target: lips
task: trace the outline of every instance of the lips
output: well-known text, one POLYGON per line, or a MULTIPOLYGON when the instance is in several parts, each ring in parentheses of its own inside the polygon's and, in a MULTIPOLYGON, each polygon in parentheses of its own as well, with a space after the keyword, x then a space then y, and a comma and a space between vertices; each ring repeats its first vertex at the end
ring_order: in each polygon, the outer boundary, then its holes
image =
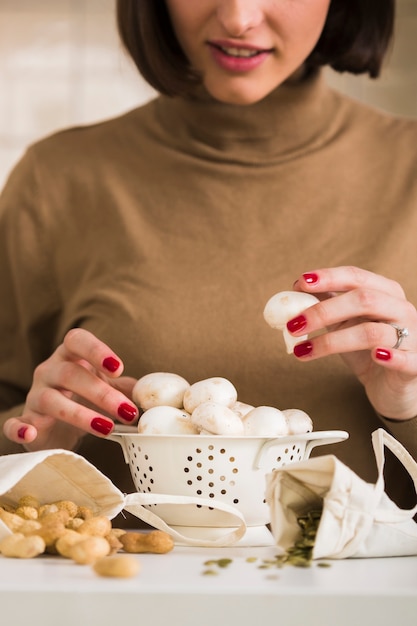
POLYGON ((215 40, 217 41, 209 41, 208 45, 214 60, 221 68, 231 72, 247 72, 256 68, 264 62, 264 61, 274 50, 266 48, 261 48, 251 45, 237 44, 233 42, 215 40))

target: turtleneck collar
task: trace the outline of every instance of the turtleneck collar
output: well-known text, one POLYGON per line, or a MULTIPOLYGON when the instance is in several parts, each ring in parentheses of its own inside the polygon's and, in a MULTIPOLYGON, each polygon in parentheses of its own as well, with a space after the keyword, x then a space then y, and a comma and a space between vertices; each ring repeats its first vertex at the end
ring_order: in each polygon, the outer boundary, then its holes
POLYGON ((340 101, 334 92, 327 87, 322 72, 318 71, 301 81, 282 85, 262 100, 252 105, 238 105, 226 104, 215 100, 205 93, 201 93, 194 99, 159 97, 155 103, 158 117, 176 148, 200 157, 218 161, 257 164, 291 159, 304 152, 316 149, 328 141, 335 131, 336 114, 340 101))

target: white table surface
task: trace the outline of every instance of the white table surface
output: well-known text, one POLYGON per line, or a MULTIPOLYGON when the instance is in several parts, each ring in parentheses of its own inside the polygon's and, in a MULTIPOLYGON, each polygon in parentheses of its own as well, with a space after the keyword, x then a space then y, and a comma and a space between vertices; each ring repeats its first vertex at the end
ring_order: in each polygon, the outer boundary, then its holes
POLYGON ((81 566, 62 558, 49 556, 26 560, 0 558, 0 622, 12 626, 69 626, 90 625, 193 626, 300 625, 327 626, 417 626, 417 557, 332 561, 329 568, 321 568, 315 563, 307 569, 292 567, 261 569, 262 560, 273 557, 277 552, 273 547, 257 548, 193 548, 176 546, 171 553, 163 555, 137 555, 141 565, 140 575, 131 579, 107 579, 98 577, 89 566, 81 566), (206 559, 232 558, 232 564, 224 569, 217 568, 218 576, 203 575, 206 559), (257 556, 257 562, 248 562, 246 558, 257 556))

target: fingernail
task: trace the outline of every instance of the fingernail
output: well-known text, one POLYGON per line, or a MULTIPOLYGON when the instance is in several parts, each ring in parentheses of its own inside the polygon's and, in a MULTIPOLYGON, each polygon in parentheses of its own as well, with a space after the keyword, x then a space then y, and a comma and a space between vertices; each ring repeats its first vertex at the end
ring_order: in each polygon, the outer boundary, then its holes
POLYGON ((113 422, 100 417, 92 418, 91 424, 90 424, 92 429, 97 432, 104 435, 108 435, 112 431, 114 426, 113 422))
POLYGON ((118 408, 118 415, 123 419, 126 421, 132 421, 137 417, 138 413, 137 408, 134 406, 130 405, 127 403, 122 403, 118 408))
POLYGON ((307 356, 311 354, 313 349, 313 345, 310 341, 306 341, 298 344, 294 346, 294 353, 296 357, 302 357, 307 356))
POLYGON ((392 357, 392 355, 390 351, 385 349, 379 348, 377 348, 375 354, 376 358, 379 360, 385 361, 389 361, 392 357))
POLYGON ((287 322, 287 328, 289 332, 294 333, 299 331, 304 330, 307 324, 307 321, 304 315, 300 315, 287 322))
POLYGON ((108 357, 104 359, 102 364, 104 368, 113 373, 114 372, 120 367, 120 363, 116 358, 112 357, 108 357))
POLYGON ((18 429, 18 437, 23 440, 25 439, 25 435, 27 431, 28 427, 27 426, 23 426, 18 429))
POLYGON ((318 282, 318 275, 315 273, 306 273, 302 275, 304 279, 307 284, 314 284, 318 282))

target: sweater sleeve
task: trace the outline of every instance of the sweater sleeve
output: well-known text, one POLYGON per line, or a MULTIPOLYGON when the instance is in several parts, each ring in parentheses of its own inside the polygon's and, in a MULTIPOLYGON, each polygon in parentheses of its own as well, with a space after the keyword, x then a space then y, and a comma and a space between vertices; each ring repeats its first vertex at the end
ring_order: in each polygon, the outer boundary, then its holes
POLYGON ((12 172, 0 196, 0 341, 1 348, 0 371, 0 454, 22 451, 20 447, 6 440, 2 432, 2 426, 9 417, 21 415, 27 393, 31 385, 34 367, 50 355, 53 339, 54 320, 57 313, 56 298, 54 294, 51 265, 48 258, 47 234, 48 230, 47 213, 42 205, 42 200, 36 176, 36 165, 32 150, 29 150, 12 172))

